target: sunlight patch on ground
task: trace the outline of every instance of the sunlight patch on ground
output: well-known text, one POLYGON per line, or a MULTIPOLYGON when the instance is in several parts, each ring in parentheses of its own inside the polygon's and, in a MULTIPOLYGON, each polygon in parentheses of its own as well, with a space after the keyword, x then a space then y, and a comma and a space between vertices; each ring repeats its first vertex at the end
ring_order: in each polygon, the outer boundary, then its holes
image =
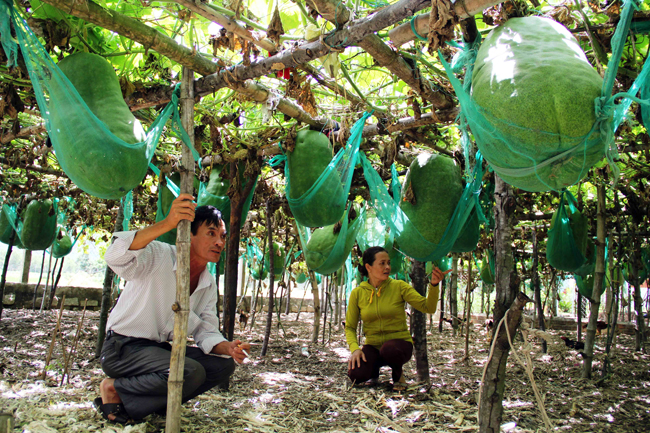
POLYGON ((91 408, 92 406, 91 402, 77 403, 65 402, 60 403, 50 405, 47 410, 55 412, 59 411, 63 411, 64 413, 70 410, 83 409, 91 408))
POLYGON ((503 403, 503 407, 506 408, 515 408, 530 407, 534 407, 534 406, 532 402, 527 402, 519 400, 516 400, 512 401, 504 401, 503 403))
POLYGON ((387 399, 385 402, 386 406, 391 410, 392 414, 393 418, 394 417, 406 406, 410 403, 406 400, 402 399, 387 399))
POLYGON ((296 378, 293 374, 289 373, 267 372, 268 373, 263 373, 258 376, 263 380, 263 382, 271 386, 275 386, 282 382, 287 383, 293 382, 298 383, 306 383, 303 380, 296 378))
POLYGON ((350 357, 350 353, 348 349, 344 348, 333 348, 332 351, 335 354, 340 358, 341 361, 346 360, 350 357))
POLYGON ((44 381, 37 381, 36 383, 30 384, 23 389, 17 390, 12 389, 6 382, 0 380, 0 390, 2 397, 14 399, 19 398, 34 397, 35 395, 47 393, 48 389, 44 385, 44 381))

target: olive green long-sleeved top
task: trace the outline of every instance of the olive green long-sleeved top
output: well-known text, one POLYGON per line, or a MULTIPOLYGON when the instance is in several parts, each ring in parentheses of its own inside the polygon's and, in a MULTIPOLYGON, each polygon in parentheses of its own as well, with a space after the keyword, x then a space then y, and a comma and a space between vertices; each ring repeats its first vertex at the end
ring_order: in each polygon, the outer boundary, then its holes
POLYGON ((436 311, 439 297, 439 286, 429 286, 428 297, 421 296, 414 288, 404 281, 389 278, 376 289, 366 280, 351 292, 349 300, 345 326, 346 340, 352 353, 360 348, 357 342, 357 327, 360 316, 363 323, 363 332, 366 338, 365 343, 379 348, 384 342, 394 339, 401 339, 411 342, 413 341, 407 325, 405 307, 406 302, 421 312, 432 314, 436 311))

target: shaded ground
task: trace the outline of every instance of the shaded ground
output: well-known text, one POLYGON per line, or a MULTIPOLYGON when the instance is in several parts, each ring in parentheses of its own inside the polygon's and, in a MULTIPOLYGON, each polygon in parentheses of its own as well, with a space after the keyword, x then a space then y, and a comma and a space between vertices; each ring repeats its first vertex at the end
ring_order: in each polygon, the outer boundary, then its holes
MULTIPOLYGON (((295 314, 282 315, 283 330, 274 326, 269 352, 264 359, 259 357, 264 325, 259 316, 253 329, 238 333, 239 337, 253 343, 252 359, 237 369, 228 392, 210 392, 184 405, 182 426, 185 432, 247 431, 258 432, 335 432, 477 431, 477 407, 479 382, 488 353, 485 332, 477 325, 470 334, 470 354, 468 363, 464 361, 464 336, 455 337, 446 322, 442 335, 435 331, 428 336, 432 386, 428 388, 415 383, 415 364, 412 360, 405 369, 410 386, 406 392, 394 393, 390 387, 388 370, 383 370, 379 387, 350 387, 345 372, 348 353, 341 331, 332 330, 331 344, 309 345, 312 315, 302 313, 298 322, 295 314), (304 346, 310 356, 302 356, 304 346)), ((59 387, 65 363, 62 357, 62 345, 57 342, 46 381, 40 379, 58 312, 39 313, 28 310, 4 310, 0 327, 0 410, 15 411, 16 432, 154 432, 164 430, 164 418, 152 414, 143 424, 124 428, 107 424, 93 410, 90 403, 98 393, 98 386, 103 377, 98 361, 93 359, 98 313, 87 313, 72 366, 70 383, 59 387)), ((611 360, 613 373, 598 387, 593 380, 580 379, 581 357, 561 345, 551 347, 549 356, 540 354, 536 346, 532 352, 535 382, 545 397, 544 405, 551 421, 557 429, 575 432, 650 432, 650 356, 633 352, 632 337, 619 335, 611 360)), ((542 419, 527 375, 511 356, 506 387, 504 423, 518 432, 543 431, 542 419)), ((63 317, 63 340, 69 352, 82 313, 66 311, 63 317)), ((594 366, 600 371, 604 355, 598 349, 594 366)), ((598 347, 604 346, 604 337, 598 337, 598 347)), ((523 343, 518 339, 515 345, 521 352, 523 343)))

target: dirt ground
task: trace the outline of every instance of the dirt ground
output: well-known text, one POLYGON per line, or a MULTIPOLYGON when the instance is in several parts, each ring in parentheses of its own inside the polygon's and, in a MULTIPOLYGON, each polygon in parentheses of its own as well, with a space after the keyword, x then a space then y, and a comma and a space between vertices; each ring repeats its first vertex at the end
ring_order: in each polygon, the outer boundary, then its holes
MULTIPOLYGON (((480 380, 489 349, 485 331, 476 324, 470 335, 470 357, 464 362, 465 338, 461 335, 455 336, 446 322, 442 335, 435 330, 428 335, 431 387, 415 383, 415 362, 410 360, 405 371, 410 384, 406 392, 393 392, 388 369, 383 369, 378 387, 351 387, 345 373, 348 354, 342 330, 332 329, 328 344, 310 345, 312 314, 302 313, 297 322, 295 313, 281 316, 282 327, 278 329, 275 321, 267 357, 259 357, 266 318, 258 316, 255 327, 237 331, 238 337, 253 344, 251 359, 237 368, 229 391, 212 391, 184 405, 182 411, 182 429, 186 432, 442 432, 477 432, 477 406, 480 380)), ((156 432, 164 430, 164 417, 152 414, 140 425, 124 427, 108 424, 92 409, 91 400, 98 395, 98 384, 104 378, 98 360, 93 359, 99 313, 87 313, 72 362, 69 381, 60 386, 64 367, 63 346, 70 352, 81 316, 80 312, 65 311, 62 320, 63 344, 56 342, 46 380, 41 379, 58 312, 34 312, 30 310, 4 310, 0 324, 0 410, 15 414, 16 432, 156 432)), ((619 336, 611 357, 612 373, 600 382, 605 336, 597 340, 594 380, 580 379, 582 358, 562 344, 552 346, 548 355, 541 354, 536 341, 529 341, 534 380, 544 399, 544 407, 555 430, 577 432, 650 432, 650 356, 634 352, 632 336, 619 336)), ((527 373, 511 354, 508 369, 503 420, 505 431, 522 432, 544 431, 544 424, 527 373)), ((521 356, 527 351, 518 338, 514 345, 521 356)))

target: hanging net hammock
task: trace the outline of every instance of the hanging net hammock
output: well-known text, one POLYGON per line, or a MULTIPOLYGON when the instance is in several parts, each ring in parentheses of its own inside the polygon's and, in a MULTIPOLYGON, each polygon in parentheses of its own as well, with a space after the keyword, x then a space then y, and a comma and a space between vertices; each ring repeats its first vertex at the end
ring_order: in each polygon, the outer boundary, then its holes
MULTIPOLYGON (((69 79, 52 60, 50 56, 25 21, 18 14, 9 0, 0 0, 0 14, 2 34, 2 44, 11 65, 17 62, 17 46, 10 38, 9 23, 15 28, 17 41, 23 56, 34 89, 35 95, 59 164, 72 181, 84 191, 99 198, 116 199, 124 196, 144 179, 150 161, 168 118, 173 118, 172 127, 183 140, 190 140, 181 125, 177 107, 178 103, 179 87, 175 91, 171 101, 153 123, 145 135, 137 119, 125 120, 122 114, 112 113, 112 107, 103 105, 98 98, 98 105, 89 106, 69 79), (95 114, 104 113, 102 120, 95 114)), ((77 75, 78 85, 87 89, 96 88, 104 95, 110 94, 112 102, 122 95, 111 65, 98 55, 79 53, 69 57, 72 64, 69 69, 77 75), (96 62, 98 56, 104 63, 96 62)))
POLYGON ((308 268, 323 275, 329 275, 339 270, 349 256, 356 239, 358 231, 364 219, 365 208, 364 207, 354 220, 350 223, 348 216, 349 208, 345 211, 343 217, 339 223, 321 228, 312 232, 307 228, 297 224, 298 230, 301 240, 303 246, 303 250, 308 268))
MULTIPOLYGON (((9 243, 12 232, 15 232, 13 244, 15 247, 32 250, 45 250, 55 245, 60 229, 68 230, 63 226, 65 222, 65 216, 59 206, 59 198, 54 199, 32 200, 18 215, 16 203, 4 203, 0 212, 0 242, 9 243)), ((75 244, 71 242, 70 249, 75 244)))
POLYGON ((473 210, 484 220, 478 199, 481 189, 481 180, 483 176, 482 157, 478 152, 476 158, 476 164, 473 170, 472 176, 466 184, 461 196, 440 241, 435 244, 426 240, 390 195, 383 181, 364 154, 360 155, 365 178, 368 185, 371 199, 369 203, 375 210, 378 218, 388 227, 403 254, 419 261, 436 261, 447 255, 451 251, 473 210))
POLYGON ((558 208, 552 217, 551 226, 548 233, 546 257, 550 265, 557 269, 569 272, 574 272, 584 265, 587 259, 588 235, 588 220, 577 208, 577 202, 573 195, 568 191, 562 191, 561 196, 560 203, 558 208))
POLYGON ((464 85, 454 76, 452 67, 440 56, 460 103, 462 117, 469 124, 479 149, 493 169, 503 180, 516 187, 529 191, 559 190, 576 183, 585 176, 591 166, 606 156, 617 178, 619 170, 614 163, 617 153, 614 134, 632 100, 647 106, 647 101, 636 98, 636 93, 646 82, 650 67, 646 61, 642 72, 628 92, 612 96, 614 81, 634 10, 639 4, 638 0, 626 0, 622 15, 612 41, 613 52, 603 81, 595 72, 568 30, 553 20, 538 17, 514 18, 494 30, 479 51, 480 40, 463 46, 463 62, 471 66, 476 58, 476 67, 465 72, 467 77, 472 77, 471 93, 466 79, 464 85), (624 98, 616 105, 616 98, 624 98))
POLYGON ((270 161, 270 166, 276 166, 285 161, 286 195, 292 213, 298 224, 307 227, 321 227, 333 224, 339 221, 346 207, 354 170, 357 160, 362 137, 363 127, 366 120, 373 113, 365 112, 361 118, 353 125, 350 136, 345 147, 339 150, 335 156, 320 174, 314 172, 314 168, 320 165, 318 161, 328 160, 329 144, 327 137, 323 134, 313 131, 304 130, 299 132, 294 151, 286 155, 278 155, 270 161), (292 181, 292 172, 295 177, 292 181), (315 180, 311 179, 318 176, 315 180))

